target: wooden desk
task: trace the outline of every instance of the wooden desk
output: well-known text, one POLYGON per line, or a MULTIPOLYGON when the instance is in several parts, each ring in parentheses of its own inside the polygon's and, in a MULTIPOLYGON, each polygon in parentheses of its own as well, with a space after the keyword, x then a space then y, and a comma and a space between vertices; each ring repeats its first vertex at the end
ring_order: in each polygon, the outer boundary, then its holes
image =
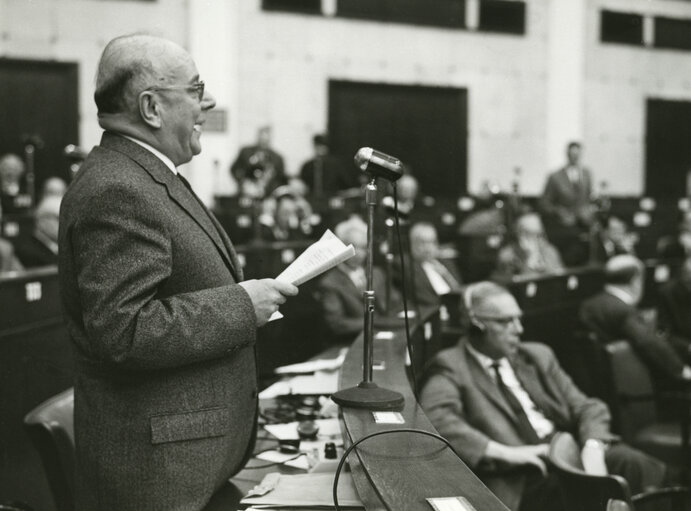
MULTIPOLYGON (((408 433, 398 433, 378 436, 364 442, 348 457, 357 489, 368 510, 385 509, 382 501, 391 509, 398 511, 418 510, 429 511, 430 507, 424 498, 433 497, 463 496, 479 511, 503 510, 507 509, 484 485, 458 457, 441 442, 430 437, 408 433)), ((405 360, 405 333, 396 330, 394 339, 375 341, 374 359, 387 361, 385 369, 374 372, 374 380, 381 386, 400 392, 405 397, 405 405, 401 413, 405 420, 403 425, 375 424, 371 411, 346 408, 342 411, 344 439, 349 444, 373 432, 406 428, 415 428, 434 433, 436 431, 416 401, 406 375, 405 360)), ((347 388, 358 384, 362 378, 362 335, 355 342, 347 356, 341 373, 340 388, 347 388)))

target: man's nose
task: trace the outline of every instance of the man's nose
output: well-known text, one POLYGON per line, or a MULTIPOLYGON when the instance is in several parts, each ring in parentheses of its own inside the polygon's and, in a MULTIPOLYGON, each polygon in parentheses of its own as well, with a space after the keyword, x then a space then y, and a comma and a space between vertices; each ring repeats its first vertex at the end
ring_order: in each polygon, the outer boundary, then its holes
POLYGON ((214 108, 216 105, 216 101, 214 97, 209 91, 205 90, 204 95, 202 99, 202 109, 207 110, 214 108))

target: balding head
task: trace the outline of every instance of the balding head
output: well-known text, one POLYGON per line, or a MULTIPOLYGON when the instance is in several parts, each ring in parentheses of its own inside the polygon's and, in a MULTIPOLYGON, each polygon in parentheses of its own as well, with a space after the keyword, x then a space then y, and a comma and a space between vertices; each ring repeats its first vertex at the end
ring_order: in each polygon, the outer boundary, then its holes
POLYGON ((631 255, 625 254, 615 256, 608 260, 605 266, 605 281, 607 285, 622 289, 629 293, 633 299, 635 303, 639 302, 643 295, 645 276, 645 266, 642 261, 631 255))
POLYGON ((116 38, 106 46, 99 63, 96 86, 95 99, 99 109, 99 123, 104 129, 134 138, 150 145, 168 157, 175 166, 188 162, 201 151, 200 138, 207 111, 215 106, 215 100, 205 89, 193 60, 188 52, 174 42, 148 35, 129 35, 116 38))
POLYGON ((411 255, 415 261, 427 261, 435 259, 439 256, 439 246, 438 242, 437 231, 433 224, 426 222, 417 222, 411 228, 409 234, 411 255))
POLYGON ((154 86, 164 86, 172 83, 171 69, 175 67, 177 58, 192 61, 187 52, 180 46, 168 40, 148 35, 136 34, 114 38, 105 48, 98 65, 96 84, 96 90, 94 96, 100 118, 108 114, 124 114, 137 115, 138 105, 137 99, 140 92, 154 86))

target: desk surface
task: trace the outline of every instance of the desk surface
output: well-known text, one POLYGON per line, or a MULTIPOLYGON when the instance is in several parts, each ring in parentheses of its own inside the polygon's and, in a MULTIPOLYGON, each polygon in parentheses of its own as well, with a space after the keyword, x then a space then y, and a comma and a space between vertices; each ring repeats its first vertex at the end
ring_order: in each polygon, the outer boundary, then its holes
MULTIPOLYGON (((463 496, 478 510, 487 511, 507 509, 456 455, 437 439, 413 433, 397 433, 378 436, 362 442, 349 457, 355 483, 359 493, 368 510, 390 508, 398 511, 411 510, 429 511, 431 507, 425 499, 431 497, 463 496)), ((414 428, 433 433, 437 433, 413 395, 405 370, 405 333, 397 330, 392 340, 375 341, 374 359, 387 361, 385 370, 375 370, 373 379, 378 385, 401 393, 406 400, 401 414, 405 420, 403 425, 375 424, 371 411, 348 408, 343 409, 343 424, 346 443, 351 443, 373 432, 406 428, 414 428)), ((362 379, 363 338, 360 336, 347 355, 341 374, 340 388, 347 388, 358 384, 362 379)))

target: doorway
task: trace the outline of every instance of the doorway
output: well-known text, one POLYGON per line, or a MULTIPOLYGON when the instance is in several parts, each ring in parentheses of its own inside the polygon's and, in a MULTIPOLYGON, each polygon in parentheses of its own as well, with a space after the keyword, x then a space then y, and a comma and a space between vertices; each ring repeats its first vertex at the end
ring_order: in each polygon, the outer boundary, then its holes
POLYGON ((34 171, 37 191, 48 176, 58 176, 69 182, 69 162, 64 153, 64 148, 69 144, 79 145, 78 124, 79 119, 78 96, 78 64, 72 63, 46 62, 42 61, 7 59, 0 58, 0 117, 3 121, 0 125, 0 155, 10 152, 15 153, 23 157, 25 145, 30 142, 36 146, 34 171))
POLYGON ((328 124, 333 153, 346 159, 349 165, 353 165, 352 157, 360 147, 371 147, 397 157, 410 168, 411 173, 418 179, 422 193, 437 197, 456 197, 466 191, 467 183, 467 90, 460 88, 389 84, 343 81, 329 81, 329 117, 328 124))
POLYGON ((691 175, 691 102, 656 99, 648 99, 647 104, 646 137, 646 194, 653 197, 662 198, 677 198, 689 194, 687 182, 691 175))

